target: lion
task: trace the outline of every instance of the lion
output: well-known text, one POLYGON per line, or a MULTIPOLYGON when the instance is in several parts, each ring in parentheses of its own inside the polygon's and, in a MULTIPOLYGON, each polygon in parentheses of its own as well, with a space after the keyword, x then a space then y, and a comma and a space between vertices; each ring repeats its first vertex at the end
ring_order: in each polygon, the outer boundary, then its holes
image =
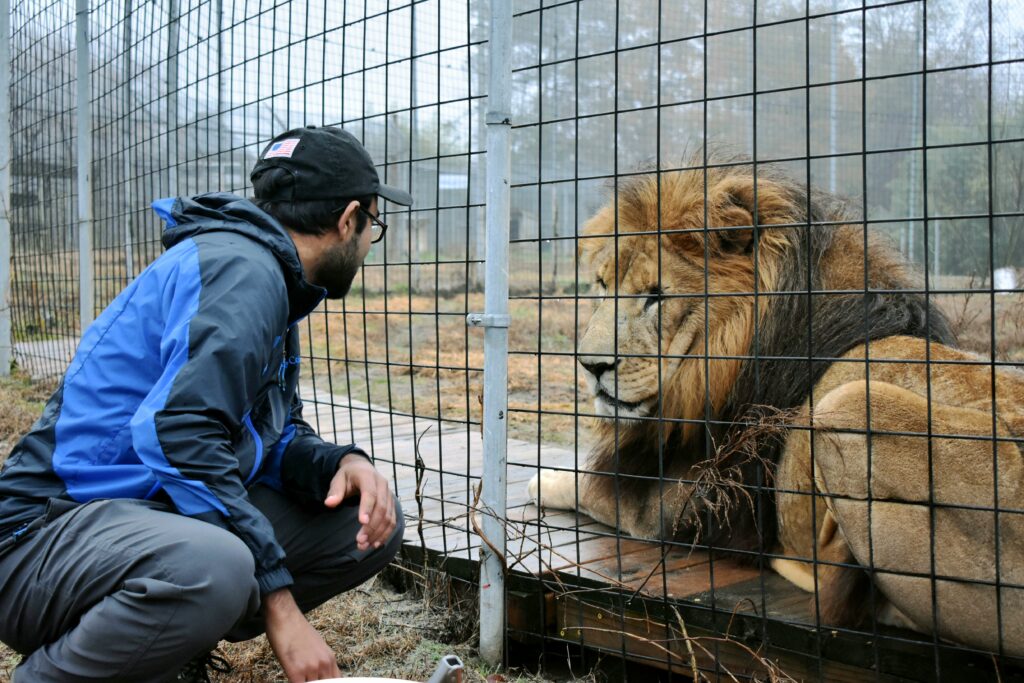
POLYGON ((615 196, 584 225, 579 246, 580 266, 592 272, 597 303, 576 350, 595 406, 595 445, 582 472, 543 470, 529 484, 530 495, 541 507, 575 509, 633 536, 713 545, 754 560, 769 556, 771 568, 804 590, 817 592, 820 615, 827 624, 857 626, 874 618, 991 651, 1024 654, 1024 473, 1021 446, 1024 429, 1024 373, 958 349, 946 317, 930 302, 913 270, 887 242, 848 216, 841 203, 765 168, 733 163, 688 170, 641 174, 621 181, 615 196))

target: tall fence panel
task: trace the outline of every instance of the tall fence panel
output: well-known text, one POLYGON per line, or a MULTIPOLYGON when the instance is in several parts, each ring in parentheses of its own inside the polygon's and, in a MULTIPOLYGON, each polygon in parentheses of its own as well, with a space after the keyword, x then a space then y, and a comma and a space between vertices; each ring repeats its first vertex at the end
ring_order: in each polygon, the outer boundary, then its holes
POLYGON ((11 139, 12 321, 16 360, 30 359, 49 372, 60 372, 73 349, 78 331, 78 293, 75 165, 76 101, 75 7, 68 2, 12 2, 11 13, 11 139))
MULTIPOLYGON (((158 198, 220 191, 251 195, 249 172, 266 143, 279 132, 305 125, 340 125, 360 139, 376 162, 383 181, 411 190, 414 207, 381 206, 388 229, 385 241, 374 245, 346 299, 327 302, 304 321, 303 390, 308 418, 328 439, 361 444, 391 477, 426 546, 441 553, 475 557, 478 541, 468 522, 481 467, 482 339, 467 330, 466 315, 483 309, 485 104, 487 81, 488 4, 458 0, 254 3, 237 0, 95 0, 80 14, 89 94, 83 111, 76 101, 76 12, 65 3, 25 1, 13 5, 13 120, 14 335, 16 360, 35 375, 61 374, 75 349, 83 318, 76 303, 84 276, 93 290, 96 315, 161 252, 162 224, 149 205, 158 198), (92 247, 83 250, 79 225, 89 206, 79 200, 76 177, 90 178, 92 247), (85 112, 90 120, 92 161, 82 160, 75 135, 85 112)), ((427 553, 415 562, 437 562, 427 553)))
MULTIPOLYGON (((11 335, 10 286, 11 282, 10 179, 11 150, 10 144, 0 146, 0 376, 10 375, 12 356, 11 335)), ((0 7, 0 37, 4 38, 0 47, 0 140, 9 140, 11 115, 10 100, 11 53, 10 46, 10 4, 5 0, 0 7)))
MULTIPOLYGON (((550 574, 549 594, 531 607, 551 624, 552 656, 595 648, 695 679, 752 675, 828 680, 862 677, 960 680, 981 669, 996 676, 987 649, 1019 657, 1019 619, 1009 618, 1019 586, 1005 563, 1016 533, 1016 499, 995 482, 1016 472, 1020 433, 1002 425, 1019 411, 1021 274, 1024 258, 1017 241, 1020 134, 1024 116, 1024 17, 1013 3, 684 2, 587 0, 553 3, 515 2, 509 435, 534 443, 532 456, 511 447, 509 481, 526 480, 541 509, 527 509, 511 533, 540 549, 539 567, 550 574), (948 458, 978 456, 979 489, 951 483, 948 458), (983 427, 939 416, 969 401, 983 427), (976 527, 978 535, 952 544, 949 524, 976 527), (897 417, 892 407, 913 400, 914 408, 897 417), (952 623, 970 612, 970 628, 952 623)), ((514 637, 527 637, 533 626, 509 623, 514 637)))

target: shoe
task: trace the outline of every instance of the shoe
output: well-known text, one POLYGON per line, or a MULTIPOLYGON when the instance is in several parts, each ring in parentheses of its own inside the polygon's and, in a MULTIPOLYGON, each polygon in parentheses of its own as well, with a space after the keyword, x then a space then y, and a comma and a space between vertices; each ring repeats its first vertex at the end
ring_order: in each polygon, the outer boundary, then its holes
POLYGON ((179 683, 211 683, 210 672, 225 673, 233 672, 233 668, 227 660, 218 654, 218 650, 212 651, 195 657, 180 671, 175 681, 179 683))

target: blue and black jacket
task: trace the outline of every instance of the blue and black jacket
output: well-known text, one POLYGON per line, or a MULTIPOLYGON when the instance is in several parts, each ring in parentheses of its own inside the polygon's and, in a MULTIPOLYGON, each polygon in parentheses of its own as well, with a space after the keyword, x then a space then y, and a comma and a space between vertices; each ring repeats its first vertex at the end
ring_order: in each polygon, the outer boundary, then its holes
POLYGON ((249 501, 246 487, 259 481, 313 505, 322 505, 341 457, 360 449, 325 443, 302 418, 297 389, 299 370, 299 336, 295 325, 322 301, 326 291, 305 281, 295 246, 283 226, 249 201, 229 194, 210 194, 189 198, 161 200, 153 205, 167 224, 162 240, 167 251, 138 276, 85 331, 72 363, 39 420, 13 450, 0 475, 0 540, 20 533, 43 513, 51 497, 80 503, 103 498, 159 499, 172 502, 180 513, 212 522, 237 534, 253 552, 260 589, 265 594, 293 583, 270 523, 249 501))

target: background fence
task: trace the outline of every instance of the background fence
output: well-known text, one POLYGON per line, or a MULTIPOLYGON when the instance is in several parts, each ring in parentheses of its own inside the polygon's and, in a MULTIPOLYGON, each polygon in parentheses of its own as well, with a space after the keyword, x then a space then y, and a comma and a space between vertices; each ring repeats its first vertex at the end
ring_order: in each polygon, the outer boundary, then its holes
MULTIPOLYGON (((148 207, 155 198, 220 190, 246 194, 255 157, 273 135, 301 124, 342 125, 363 141, 387 183, 409 188, 417 202, 410 210, 387 205, 388 239, 374 247, 346 300, 326 303, 306 321, 305 383, 338 435, 335 407, 348 407, 349 433, 359 432, 356 415, 365 415, 372 449, 399 483, 413 475, 381 438, 394 440, 398 423, 445 425, 466 434, 466 448, 451 454, 438 428, 429 475, 450 486, 433 513, 446 543, 458 548, 472 532, 462 521, 473 504, 475 434, 482 428, 483 337, 466 329, 466 315, 484 309, 487 91, 490 5, 482 0, 95 0, 87 5, 87 43, 76 42, 76 10, 68 0, 10 0, 11 48, 10 121, 11 318, 15 361, 37 374, 60 373, 73 352, 84 318, 98 312, 160 252, 160 223, 148 207), (77 51, 87 56, 91 159, 80 158, 77 51), (91 182, 91 252, 80 262, 81 178, 84 167, 91 182), (89 311, 79 306, 82 283, 95 291, 89 311)), ((680 169, 701 148, 748 157, 805 185, 842 196, 872 230, 888 235, 902 254, 928 275, 926 296, 949 314, 963 346, 1001 364, 1024 358, 1024 317, 1018 284, 1024 265, 1024 11, 1015 0, 856 2, 849 0, 784 0, 728 3, 691 0, 519 0, 513 3, 511 70, 512 104, 509 270, 508 436, 534 446, 533 471, 549 446, 572 452, 578 470, 593 444, 590 396, 575 353, 592 308, 593 280, 577 260, 580 226, 616 193, 613 181, 647 168, 680 169)))

